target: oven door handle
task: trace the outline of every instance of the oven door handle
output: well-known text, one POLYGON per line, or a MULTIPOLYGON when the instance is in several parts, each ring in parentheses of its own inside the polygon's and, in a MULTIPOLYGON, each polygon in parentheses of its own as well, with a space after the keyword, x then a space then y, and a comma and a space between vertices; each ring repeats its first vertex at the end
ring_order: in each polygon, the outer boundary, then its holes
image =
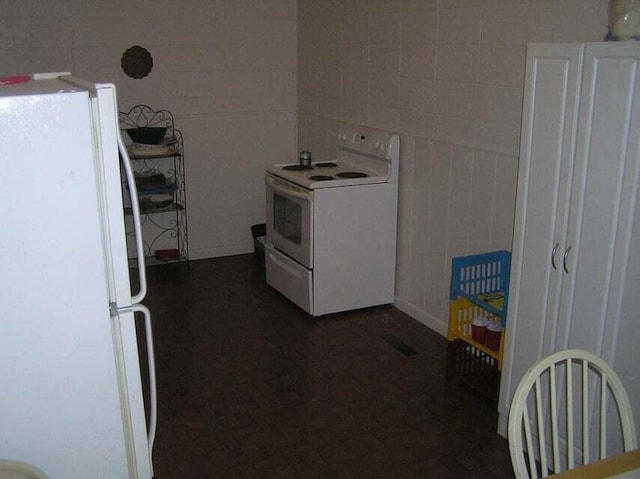
POLYGON ((267 176, 266 180, 268 183, 274 190, 286 195, 308 201, 310 201, 311 197, 310 193, 301 192, 290 189, 282 186, 282 184, 275 179, 267 176))

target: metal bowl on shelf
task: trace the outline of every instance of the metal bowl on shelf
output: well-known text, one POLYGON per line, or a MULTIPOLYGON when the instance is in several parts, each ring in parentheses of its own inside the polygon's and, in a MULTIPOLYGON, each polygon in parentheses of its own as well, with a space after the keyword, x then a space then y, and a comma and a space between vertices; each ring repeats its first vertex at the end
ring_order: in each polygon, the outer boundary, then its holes
POLYGON ((145 144, 156 145, 162 142, 166 134, 168 127, 139 127, 137 128, 130 128, 126 130, 129 136, 134 143, 145 144))

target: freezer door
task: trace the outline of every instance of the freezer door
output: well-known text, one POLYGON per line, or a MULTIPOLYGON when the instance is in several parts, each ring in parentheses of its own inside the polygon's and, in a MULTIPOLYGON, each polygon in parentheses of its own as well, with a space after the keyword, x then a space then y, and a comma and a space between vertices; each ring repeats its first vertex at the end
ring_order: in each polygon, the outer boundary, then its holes
POLYGON ((72 76, 62 78, 64 83, 83 88, 89 92, 89 97, 94 138, 94 153, 102 214, 107 272, 109 281, 110 300, 120 309, 142 301, 146 293, 146 278, 142 240, 136 190, 129 159, 120 134, 115 86, 111 84, 94 84, 72 76), (125 175, 124 180, 128 180, 127 193, 132 195, 132 206, 134 210, 134 220, 139 262, 136 272, 139 291, 134 295, 131 291, 123 203, 123 177, 121 173, 121 164, 124 171, 128 171, 132 175, 125 175))
POLYGON ((42 94, 0 95, 0 153, 5 181, 0 191, 3 233, 0 237, 0 300, 3 310, 0 325, 0 375, 4 385, 0 397, 0 452, 3 457, 34 464, 52 477, 90 477, 94 478, 141 477, 130 459, 129 432, 125 428, 123 404, 120 395, 122 383, 116 363, 116 338, 109 307, 110 302, 103 241, 98 173, 94 162, 95 150, 88 93, 80 90, 75 92, 42 94))

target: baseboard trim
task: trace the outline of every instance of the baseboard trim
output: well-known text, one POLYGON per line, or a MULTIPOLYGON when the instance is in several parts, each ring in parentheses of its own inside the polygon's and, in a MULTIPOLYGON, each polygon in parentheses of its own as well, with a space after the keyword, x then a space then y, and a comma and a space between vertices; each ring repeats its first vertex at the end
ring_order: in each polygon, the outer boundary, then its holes
POLYGON ((189 260, 195 260, 229 256, 253 253, 254 251, 254 246, 252 242, 251 243, 231 245, 211 248, 194 249, 190 247, 189 254, 189 260))
POLYGON ((397 296, 396 295, 394 304, 397 308, 436 332, 445 337, 447 336, 447 324, 442 322, 435 317, 403 299, 397 296))

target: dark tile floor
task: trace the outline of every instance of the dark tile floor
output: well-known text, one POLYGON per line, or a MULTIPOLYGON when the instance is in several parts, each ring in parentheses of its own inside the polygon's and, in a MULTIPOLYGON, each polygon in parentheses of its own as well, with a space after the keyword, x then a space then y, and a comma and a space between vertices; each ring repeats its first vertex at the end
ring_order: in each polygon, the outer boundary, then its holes
POLYGON ((158 387, 158 425, 154 456, 156 479, 183 478, 513 478, 506 441, 496 434, 496 405, 465 386, 445 381, 446 340, 391 306, 312 319, 264 283, 264 271, 252 254, 148 268, 150 292, 146 302, 153 314, 158 387), (419 353, 410 358, 402 354, 382 338, 391 333, 419 353))

